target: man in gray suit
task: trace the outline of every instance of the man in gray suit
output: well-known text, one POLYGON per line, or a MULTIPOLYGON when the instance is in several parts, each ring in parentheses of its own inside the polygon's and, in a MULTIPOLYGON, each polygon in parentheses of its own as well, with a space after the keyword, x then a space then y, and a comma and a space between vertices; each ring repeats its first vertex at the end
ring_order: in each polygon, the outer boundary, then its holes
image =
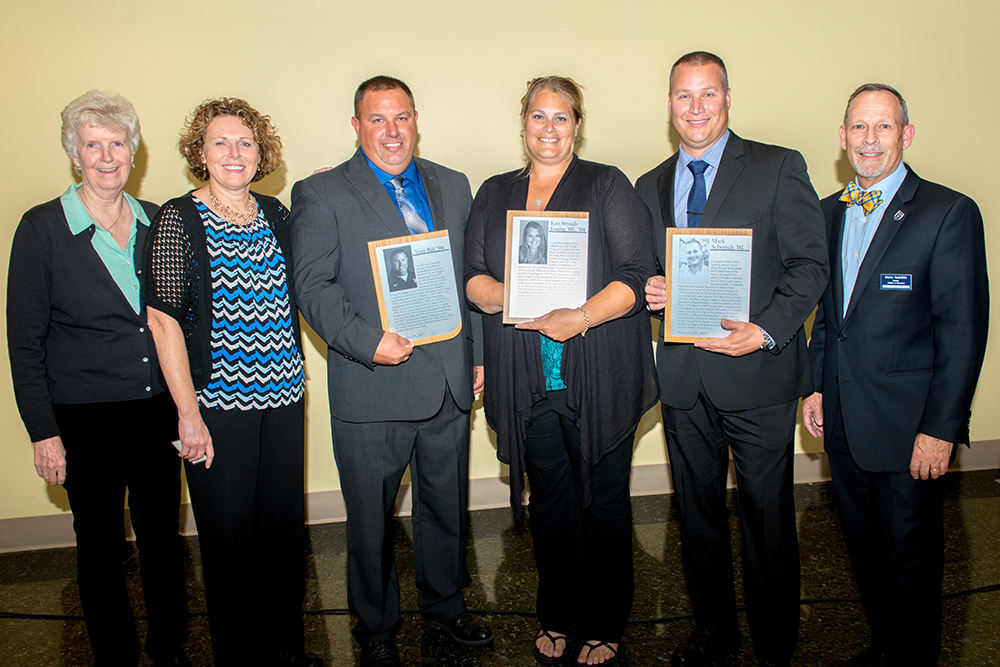
MULTIPOLYGON (((473 387, 473 326, 466 312, 462 330, 456 338, 417 347, 398 334, 382 330, 367 242, 436 230, 448 231, 456 277, 462 276, 465 223, 472 203, 468 179, 462 174, 413 156, 417 137, 417 114, 410 89, 400 80, 381 76, 363 82, 356 91, 353 124, 361 147, 348 162, 294 184, 292 192, 292 236, 299 307, 310 326, 328 345, 328 379, 334 452, 347 511, 349 606, 359 619, 352 632, 362 647, 361 664, 366 667, 399 665, 394 636, 400 624, 398 581, 392 553, 394 501, 407 464, 412 478, 414 548, 419 604, 424 624, 468 647, 489 643, 494 635, 467 613, 462 589, 470 583, 464 560, 468 488, 469 418, 475 393, 482 387, 482 361, 477 361, 473 387)), ((463 281, 458 279, 459 302, 465 304, 463 281)))
MULTIPOLYGON (((797 640, 799 616, 799 559, 793 499, 793 441, 797 400, 812 389, 806 339, 802 327, 824 290, 829 272, 822 212, 800 153, 743 139, 728 129, 730 91, 724 62, 712 53, 694 52, 680 58, 671 71, 668 109, 682 149, 638 180, 635 187, 653 214, 659 265, 665 266, 665 227, 744 228, 752 229, 752 265, 749 322, 721 320, 729 336, 692 344, 664 343, 662 326, 656 354, 668 451, 681 522, 682 561, 697 628, 672 654, 672 667, 712 666, 734 656, 740 645, 729 522, 725 491, 730 450, 735 468, 743 549, 743 585, 753 646, 761 665, 788 665, 797 640)), ((666 297, 664 276, 650 277, 646 290, 650 311, 663 311, 666 297)))

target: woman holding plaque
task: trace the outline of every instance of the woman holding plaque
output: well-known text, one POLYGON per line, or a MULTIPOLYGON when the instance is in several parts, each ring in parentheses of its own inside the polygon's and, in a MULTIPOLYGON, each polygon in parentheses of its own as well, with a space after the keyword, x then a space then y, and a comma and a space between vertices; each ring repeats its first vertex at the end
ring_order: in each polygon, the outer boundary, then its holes
POLYGON ((206 185, 164 204, 154 221, 145 246, 143 295, 164 378, 178 409, 178 428, 194 514, 198 525, 213 653, 216 666, 253 664, 315 666, 322 661, 303 653, 304 548, 305 544, 303 485, 304 375, 294 288, 288 210, 276 199, 250 192, 250 185, 273 171, 281 162, 281 143, 270 120, 241 99, 223 98, 203 102, 187 121, 178 147, 192 174, 206 185))
POLYGON ((511 466, 511 501, 518 516, 525 471, 531 483, 531 524, 539 579, 537 602, 540 629, 534 645, 535 660, 543 664, 560 664, 572 635, 580 639, 578 663, 609 666, 616 662, 633 595, 629 477, 634 432, 641 417, 658 399, 648 318, 644 308, 644 286, 655 265, 651 217, 624 174, 614 167, 580 160, 574 152, 584 117, 581 89, 569 78, 552 76, 531 80, 521 106, 522 133, 528 163, 524 168, 493 177, 480 186, 466 231, 466 281, 469 301, 483 311, 487 373, 484 400, 487 420, 498 436, 498 458, 511 466), (586 302, 558 308, 532 321, 512 326, 502 324, 508 210, 585 212, 589 219, 586 302))

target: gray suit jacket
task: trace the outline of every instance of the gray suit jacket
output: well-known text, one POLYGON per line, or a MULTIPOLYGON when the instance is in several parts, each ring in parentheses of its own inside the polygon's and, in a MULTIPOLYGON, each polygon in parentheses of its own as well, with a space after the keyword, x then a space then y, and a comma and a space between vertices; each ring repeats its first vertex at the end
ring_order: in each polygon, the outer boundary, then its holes
MULTIPOLYGON (((372 359, 383 334, 367 242, 409 235, 399 210, 368 165, 359 149, 351 159, 329 171, 310 176, 294 185, 292 192, 292 237, 295 259, 295 282, 301 312, 310 326, 328 345, 328 379, 331 414, 338 419, 351 422, 410 421, 433 417, 449 389, 460 409, 472 409, 473 325, 465 312, 462 333, 450 340, 416 347, 410 359, 397 366, 376 366, 372 359)), ((464 304, 464 232, 472 199, 468 180, 463 174, 419 158, 414 157, 427 193, 435 230, 449 231, 460 304, 464 304)))
MULTIPOLYGON (((657 361, 662 404, 683 410, 693 407, 702 385, 715 406, 723 410, 740 410, 775 405, 795 399, 812 391, 807 343, 801 327, 821 296, 828 280, 829 267, 823 217, 802 156, 794 150, 744 140, 731 132, 699 226, 707 228, 749 228, 753 229, 750 320, 769 333, 777 345, 770 351, 758 351, 736 358, 701 350, 690 344, 663 343, 663 326, 660 327, 657 361)), ((653 215, 660 272, 664 264, 666 228, 675 226, 673 218, 673 184, 677 153, 639 179, 635 187, 653 215)))

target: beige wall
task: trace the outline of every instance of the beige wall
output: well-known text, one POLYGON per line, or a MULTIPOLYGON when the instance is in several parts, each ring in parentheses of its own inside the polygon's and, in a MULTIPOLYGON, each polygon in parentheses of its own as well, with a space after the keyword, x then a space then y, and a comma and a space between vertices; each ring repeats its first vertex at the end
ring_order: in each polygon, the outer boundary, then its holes
MULTIPOLYGON (((23 210, 61 194, 74 175, 59 143, 59 112, 72 98, 93 87, 119 92, 134 102, 143 126, 143 143, 129 190, 158 203, 192 187, 174 145, 185 114, 205 97, 241 95, 275 120, 286 148, 282 170, 262 182, 262 190, 288 203, 291 185, 320 165, 334 165, 350 157, 356 142, 349 123, 353 90, 362 79, 382 72, 400 76, 414 89, 420 114, 420 154, 468 173, 474 189, 489 175, 516 167, 520 159, 517 112, 526 79, 551 72, 571 75, 584 85, 589 114, 583 158, 619 165, 633 180, 674 151, 666 117, 667 70, 677 55, 703 47, 727 60, 733 92, 732 127, 746 137, 799 148, 807 159, 814 185, 823 196, 844 185, 844 161, 836 138, 845 99, 855 85, 872 80, 890 82, 907 96, 917 133, 906 159, 921 175, 966 192, 979 202, 987 222, 987 243, 992 250, 1000 241, 992 223, 1000 214, 993 156, 1000 151, 992 117, 1000 102, 993 71, 1000 55, 994 33, 1000 10, 989 0, 958 0, 948 3, 889 0, 869 6, 840 3, 719 0, 711 4, 653 0, 581 0, 571 3, 436 1, 396 4, 347 3, 335 1, 151 2, 104 0, 99 3, 6 1, 0 31, 4 100, 0 120, 8 144, 0 168, 0 265, 6 266, 12 234, 23 210)), ((15 410, 5 354, 0 367, 0 519, 66 512, 62 490, 50 491, 32 470, 30 444, 15 410)), ((307 345, 308 401, 308 490, 320 491, 339 488, 330 451, 324 363, 313 336, 307 345)), ((1000 439, 998 355, 990 351, 975 403, 974 440, 1000 439)), ((480 408, 474 418, 472 477, 487 478, 501 474, 480 408)), ((658 419, 645 420, 635 463, 663 463, 664 449, 658 419)), ((807 451, 818 451, 817 442, 799 443, 807 451)))

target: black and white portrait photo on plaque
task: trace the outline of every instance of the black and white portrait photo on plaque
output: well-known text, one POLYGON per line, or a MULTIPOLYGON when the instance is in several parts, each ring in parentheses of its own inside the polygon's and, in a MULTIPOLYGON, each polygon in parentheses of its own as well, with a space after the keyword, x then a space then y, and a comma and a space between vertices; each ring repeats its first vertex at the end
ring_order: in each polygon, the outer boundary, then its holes
POLYGON ((521 231, 520 235, 521 241, 518 253, 518 263, 523 264, 547 264, 548 232, 548 220, 521 220, 521 231))
POLYGON ((384 250, 386 265, 388 269, 388 284, 390 292, 416 288, 417 286, 411 246, 401 246, 384 250))
POLYGON ((705 285, 709 284, 709 245, 708 238, 688 237, 679 239, 680 249, 677 271, 675 275, 678 282, 684 284, 690 284, 705 285))

